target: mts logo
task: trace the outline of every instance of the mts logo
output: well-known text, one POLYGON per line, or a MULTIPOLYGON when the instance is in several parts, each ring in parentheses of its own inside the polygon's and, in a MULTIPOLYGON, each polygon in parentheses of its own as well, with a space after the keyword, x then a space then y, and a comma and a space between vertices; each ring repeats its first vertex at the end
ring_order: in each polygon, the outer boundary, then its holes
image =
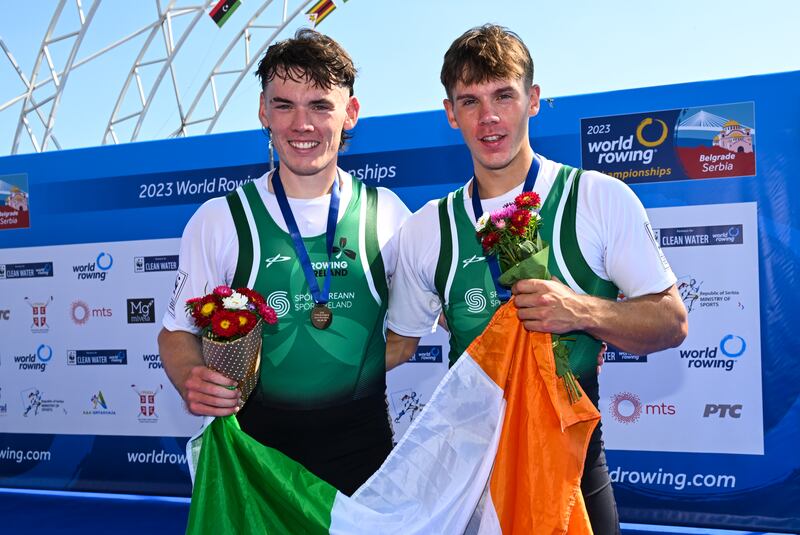
POLYGON ((9 320, 10 318, 10 310, 0 310, 0 320, 9 320))
POLYGON ((740 404, 706 404, 705 407, 703 417, 708 418, 714 416, 721 418, 725 418, 728 417, 737 419, 741 417, 742 405, 740 404))
POLYGON ((665 403, 659 404, 649 404, 645 405, 645 413, 651 415, 676 415, 676 407, 673 405, 665 403))

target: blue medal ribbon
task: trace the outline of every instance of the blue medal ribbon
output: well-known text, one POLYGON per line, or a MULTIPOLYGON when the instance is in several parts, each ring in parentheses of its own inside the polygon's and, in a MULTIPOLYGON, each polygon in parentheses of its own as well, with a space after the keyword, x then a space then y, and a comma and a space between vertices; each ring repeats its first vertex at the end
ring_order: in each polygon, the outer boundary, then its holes
MULTIPOLYGON (((499 283, 499 278, 501 274, 498 260, 495 255, 485 255, 492 277, 498 298, 501 302, 505 302, 509 300, 511 296, 511 291, 503 286, 499 283)), ((523 186, 523 192, 529 192, 533 190, 540 167, 540 160, 535 153, 523 186)), ((484 211, 482 207, 477 183, 474 175, 472 178, 472 193, 471 198, 474 215, 476 222, 483 215, 484 211)))
POLYGON ((276 168, 271 179, 272 186, 282 215, 285 221, 301 266, 314 302, 319 305, 325 305, 329 300, 331 278, 332 274, 331 269, 332 251, 337 223, 340 200, 340 192, 338 171, 331 189, 331 195, 328 213, 326 231, 326 249, 328 257, 325 279, 321 291, 313 270, 309 256, 290 206, 283 186, 280 179, 278 167, 276 168))

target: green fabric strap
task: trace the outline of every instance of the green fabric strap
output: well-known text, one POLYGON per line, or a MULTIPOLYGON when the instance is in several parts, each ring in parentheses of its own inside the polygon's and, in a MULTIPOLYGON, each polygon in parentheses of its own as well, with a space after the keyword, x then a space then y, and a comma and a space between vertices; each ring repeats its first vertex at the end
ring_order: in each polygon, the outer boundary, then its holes
POLYGON ((234 223, 238 239, 239 249, 239 255, 237 261, 235 273, 231 285, 235 288, 246 287, 252 266, 253 256, 253 244, 252 237, 242 202, 238 194, 238 189, 226 195, 226 198, 234 223))
MULTIPOLYGON (((546 224, 541 227, 542 239, 551 244, 548 267, 551 273, 563 282, 567 279, 559 267, 555 256, 556 248, 553 242, 554 229, 558 207, 561 200, 566 195, 563 213, 559 229, 561 234, 558 246, 570 275, 580 288, 587 294, 612 299, 616 298, 618 290, 614 284, 599 277, 592 271, 579 248, 576 229, 577 206, 580 180, 583 170, 577 170, 569 191, 564 190, 574 168, 563 164, 558 173, 540 213, 546 224)), ((601 342, 583 332, 571 332, 564 335, 566 339, 562 342, 570 349, 570 364, 573 371, 579 379, 584 381, 593 380, 596 374, 596 360, 601 342)))
POLYGON ((366 199, 367 205, 365 227, 365 237, 366 251, 372 277, 377 292, 384 304, 388 302, 388 287, 386 281, 385 267, 380 252, 380 245, 377 233, 377 222, 378 194, 377 189, 361 185, 365 190, 367 195, 366 199))
POLYGON ((440 228, 440 250, 435 273, 434 284, 443 305, 445 301, 445 290, 451 266, 453 250, 452 233, 447 207, 448 199, 449 195, 439 200, 438 204, 438 208, 440 228))
POLYGON ((301 465, 278 451, 263 445, 242 431, 234 415, 215 419, 204 432, 189 514, 186 534, 240 535, 245 534, 328 534, 330 529, 331 512, 337 493, 336 489, 307 470, 301 465))
POLYGON ((577 206, 579 182, 584 171, 582 169, 577 171, 574 181, 565 203, 561 228, 561 250, 565 261, 574 279, 587 294, 615 299, 618 293, 618 288, 611 282, 598 277, 592 270, 581 251, 578 242, 576 227, 577 206))

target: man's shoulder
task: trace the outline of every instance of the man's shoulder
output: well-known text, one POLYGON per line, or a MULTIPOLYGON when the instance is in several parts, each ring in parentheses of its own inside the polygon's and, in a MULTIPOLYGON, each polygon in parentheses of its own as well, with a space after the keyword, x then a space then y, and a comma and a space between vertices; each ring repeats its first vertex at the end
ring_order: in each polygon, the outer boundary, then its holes
POLYGON ((191 219, 203 221, 216 218, 229 216, 230 210, 226 195, 209 199, 199 206, 192 217, 191 219))
POLYGON ((584 170, 581 176, 580 188, 582 193, 585 192, 588 197, 598 202, 607 202, 611 203, 613 201, 626 203, 629 202, 639 202, 638 198, 630 187, 624 181, 595 170, 584 170))
POLYGON ((439 227, 439 205, 440 199, 434 199, 429 201, 416 211, 411 214, 404 225, 404 230, 407 226, 411 230, 431 232, 432 227, 439 227))

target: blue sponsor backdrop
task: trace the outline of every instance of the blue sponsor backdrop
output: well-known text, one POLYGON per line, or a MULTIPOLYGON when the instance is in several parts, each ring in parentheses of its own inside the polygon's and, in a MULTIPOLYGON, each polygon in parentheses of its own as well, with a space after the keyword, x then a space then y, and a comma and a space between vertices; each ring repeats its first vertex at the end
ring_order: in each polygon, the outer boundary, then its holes
MULTIPOLYGON (((800 367, 796 364, 800 350, 793 321, 799 268, 800 216, 794 208, 800 187, 791 172, 800 167, 800 103, 791 89, 800 87, 800 72, 559 98, 543 102, 541 113, 531 122, 534 149, 554 160, 577 164, 587 153, 582 148, 582 119, 642 113, 673 125, 654 111, 698 108, 711 104, 754 102, 758 132, 755 176, 694 180, 649 181, 631 186, 648 208, 757 201, 758 223, 764 407, 764 455, 730 455, 608 451, 611 473, 622 465, 632 470, 685 474, 689 481, 696 474, 729 474, 735 477, 735 486, 709 488, 697 485, 616 484, 615 490, 623 521, 683 524, 777 530, 800 530, 800 367)), ((266 143, 260 131, 0 158, 0 176, 28 174, 32 228, 0 231, 0 248, 177 237, 200 201, 222 193, 265 170, 266 143)), ((169 455, 182 455, 185 439, 33 434, 23 435, 0 434, 0 448, 51 450, 65 460, 59 463, 0 462, 0 485, 172 494, 189 494, 184 464, 171 464, 169 455), (152 452, 153 462, 137 464, 115 458, 134 443, 138 452, 152 452)), ((468 180, 472 165, 458 133, 449 128, 441 111, 362 120, 351 147, 342 159, 342 167, 369 182, 392 188, 414 209, 468 180)), ((646 141, 660 135, 650 122, 641 132, 646 141)), ((674 221, 670 229, 679 237, 683 222, 674 221)), ((142 259, 142 270, 163 260, 142 259)), ((629 120, 641 125, 640 114, 629 120)), ((720 229, 706 229, 711 236, 720 229)))

